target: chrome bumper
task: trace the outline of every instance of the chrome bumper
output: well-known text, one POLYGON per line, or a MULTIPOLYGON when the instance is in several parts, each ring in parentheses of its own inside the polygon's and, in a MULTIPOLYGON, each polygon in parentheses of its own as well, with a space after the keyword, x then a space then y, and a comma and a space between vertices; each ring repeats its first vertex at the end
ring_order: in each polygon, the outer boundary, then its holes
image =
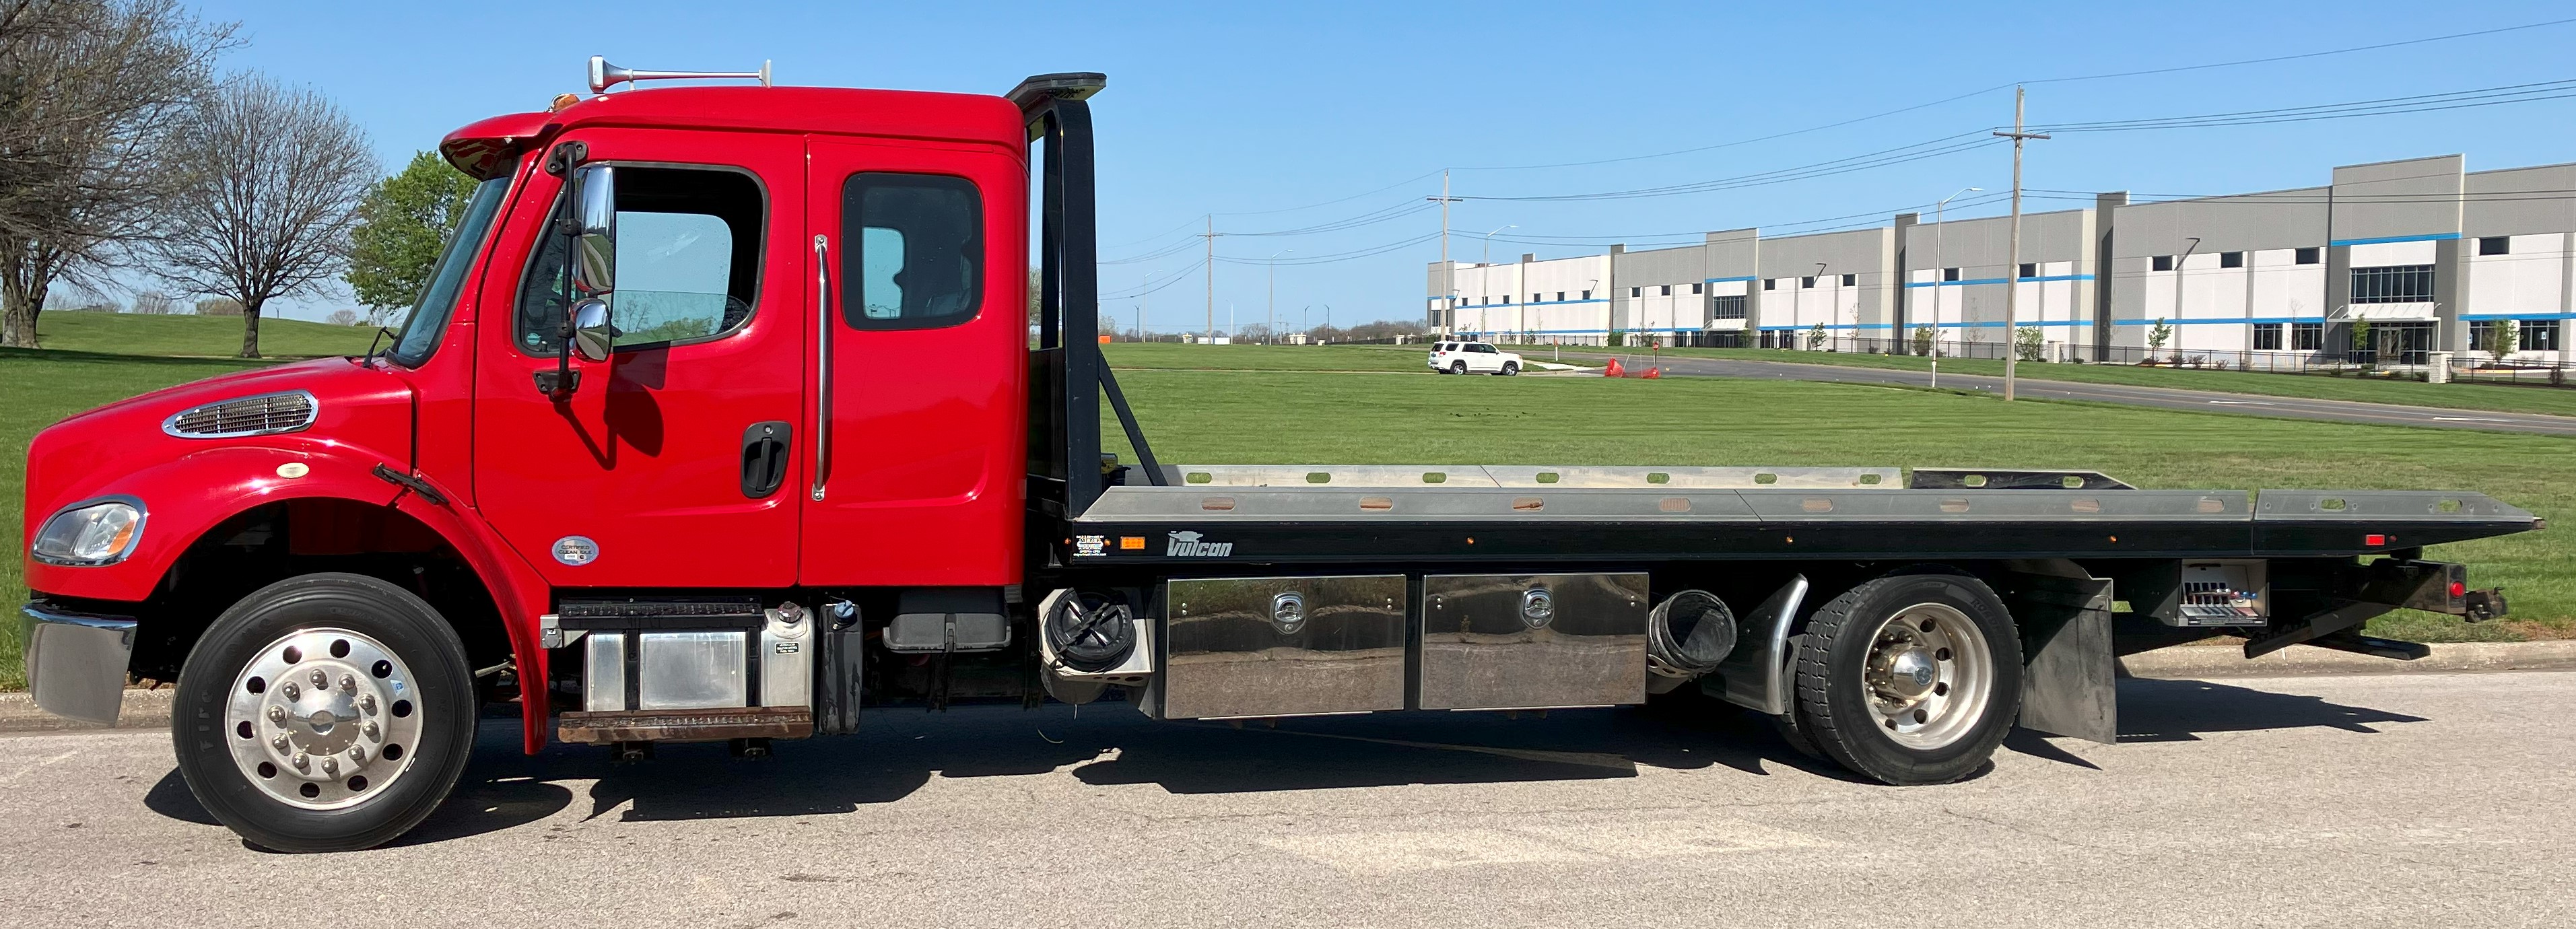
POLYGON ((135 618, 79 613, 32 602, 22 607, 22 639, 25 677, 34 703, 40 708, 66 718, 113 726, 119 716, 137 624, 135 618))

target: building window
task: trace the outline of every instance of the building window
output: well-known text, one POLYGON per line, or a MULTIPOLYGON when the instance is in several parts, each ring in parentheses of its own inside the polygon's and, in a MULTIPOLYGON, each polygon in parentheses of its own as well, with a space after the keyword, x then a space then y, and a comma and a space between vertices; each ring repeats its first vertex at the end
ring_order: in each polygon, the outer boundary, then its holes
POLYGON ((2434 298, 2434 274, 2432 264, 2351 268, 2351 303, 2408 303, 2431 302, 2434 298))
POLYGON ((2283 325, 2278 323, 2257 323, 2252 326, 2252 349, 2257 350, 2280 350, 2282 346, 2283 325))
POLYGON ((1962 280, 1962 269, 1958 267, 1943 268, 1941 280, 1944 282, 1956 282, 1962 280))
POLYGON ((2311 265, 2320 263, 2322 249, 2314 247, 2296 248, 2294 254, 2294 264, 2301 265, 2311 265))
POLYGON ((2018 277, 2022 279, 2038 278, 2038 266, 2034 263, 2023 263, 2019 265, 2018 273, 2018 277))
POLYGON ((2469 350, 2473 352, 2485 352, 2492 351, 2494 336, 2497 325, 2510 325, 2511 321, 2495 321, 2479 320, 2470 322, 2469 350))
POLYGON ((1703 294, 1704 284, 1695 283, 1691 285, 1690 293, 1694 295, 1699 295, 1703 294))
POLYGON ((1712 302, 1711 318, 1739 320, 1746 318, 1746 297, 1742 295, 1721 295, 1715 297, 1712 302))
POLYGON ((1841 276, 1841 286, 1856 286, 1857 278, 1856 273, 1848 273, 1841 276))
POLYGON ((1803 289, 1812 289, 1816 283, 1816 276, 1805 276, 1800 278, 1800 287, 1803 289))
POLYGON ((2220 267, 2224 269, 2241 268, 2245 266, 2245 253, 2241 251, 2220 252, 2220 267))
POLYGON ((2482 237, 2477 240, 2477 254, 2481 256, 2500 255, 2510 254, 2510 238, 2502 236, 2496 237, 2482 237))
POLYGON ((1630 294, 1632 298, 1640 297, 1642 294, 1642 287, 1632 287, 1630 294))
POLYGON ((1660 285, 1658 296, 1671 296, 1671 285, 1660 285))
POLYGON ((1591 300, 1592 290, 1584 290, 1580 292, 1581 294, 1581 299, 1587 301, 1591 300))
POLYGON ((2153 271, 2172 271, 2175 266, 2175 257, 2170 255, 2159 255, 2153 257, 2151 267, 2153 271))
POLYGON ((2322 349, 2324 324, 2320 323, 2291 323, 2292 349, 2302 351, 2318 351, 2322 349))
POLYGON ((1778 279, 1764 279, 1762 289, 1766 291, 1772 291, 1777 289, 1778 279))
POLYGON ((1555 292, 1555 300, 1558 302, 1564 302, 1566 299, 1565 292, 1555 292))
POLYGON ((2542 351, 2555 352, 2561 349, 2561 320, 2525 320, 2520 322, 2519 349, 2526 351, 2542 351))
POLYGON ((1511 305, 1513 298, 1511 295, 1504 295, 1499 298, 1499 305, 1511 305))
POLYGON ((1538 303, 1543 301, 1544 297, 1543 293, 1533 293, 1529 299, 1528 303, 1538 303))

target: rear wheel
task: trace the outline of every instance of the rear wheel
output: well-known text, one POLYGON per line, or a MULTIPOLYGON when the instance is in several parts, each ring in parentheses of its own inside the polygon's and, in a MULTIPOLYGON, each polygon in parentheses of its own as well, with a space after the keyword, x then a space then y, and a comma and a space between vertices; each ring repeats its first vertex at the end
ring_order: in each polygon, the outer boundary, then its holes
POLYGON ((1877 578, 1845 592, 1819 610, 1798 642, 1794 667, 1795 701, 1793 726, 1813 746, 1852 771, 1891 785, 1943 784, 1969 776, 1985 764, 2018 715, 2021 657, 2017 633, 2009 614, 1991 589, 1974 577, 1945 568, 1921 568, 1877 578))
POLYGON ((1466 362, 1462 361, 1456 361, 1451 365, 1450 373, 1458 375, 1464 375, 1468 373, 1468 366, 1466 362))
POLYGON ((206 630, 187 657, 174 699, 173 733, 179 771, 199 801, 218 819, 256 845, 290 853, 370 848, 401 835, 433 812, 459 777, 472 749, 476 712, 472 672, 461 641, 445 619, 417 596, 373 577, 317 573, 278 582, 238 602, 206 630))
POLYGON ((1499 374, 1502 376, 1516 376, 1520 370, 1520 365, 1514 361, 1507 361, 1500 367, 1499 374))

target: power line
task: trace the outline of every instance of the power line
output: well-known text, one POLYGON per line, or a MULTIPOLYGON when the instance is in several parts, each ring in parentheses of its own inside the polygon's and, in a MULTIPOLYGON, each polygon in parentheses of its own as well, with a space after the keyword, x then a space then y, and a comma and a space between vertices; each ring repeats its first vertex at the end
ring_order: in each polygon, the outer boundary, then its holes
POLYGON ((2576 96, 2576 80, 2558 80, 2427 94, 2295 107, 2144 119, 2052 124, 2036 127, 2056 132, 2100 132, 2265 124, 2398 114, 2532 102, 2576 96))

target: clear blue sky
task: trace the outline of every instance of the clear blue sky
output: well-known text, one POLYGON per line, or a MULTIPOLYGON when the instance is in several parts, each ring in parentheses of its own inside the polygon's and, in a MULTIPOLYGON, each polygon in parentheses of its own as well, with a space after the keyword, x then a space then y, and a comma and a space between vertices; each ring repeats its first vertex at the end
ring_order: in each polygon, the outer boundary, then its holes
MULTIPOLYGON (((1096 102, 1105 261, 1182 246, 1171 255, 1103 266, 1104 309, 1130 322, 1145 274, 1193 267, 1202 215, 1234 234, 1297 229, 1417 203, 1437 191, 1439 169, 1585 162, 1716 145, 1895 110, 2014 82, 2296 54, 2574 17, 2562 3, 2269 5, 2240 3, 2068 4, 1238 4, 629 3, 204 3, 208 17, 240 20, 249 43, 228 61, 325 90, 355 115, 392 166, 462 123, 579 90, 586 55, 640 68, 747 69, 772 58, 780 83, 1000 93, 1028 73, 1097 69, 1112 81, 1096 102)), ((2323 184, 2332 165, 2465 151, 2471 169, 2576 161, 2576 98, 2363 119, 2074 136, 2032 143, 2025 182, 2035 188, 2199 194, 2323 184)), ((2571 78, 2576 23, 2494 35, 2275 63, 2031 87, 2031 121, 2049 123, 2203 114, 2362 100, 2571 78)), ((1477 261, 1488 229, 1517 224, 1491 245, 1495 259, 1594 253, 1623 238, 1633 249, 1706 230, 1787 224, 1931 202, 1963 186, 2008 187, 2009 148, 1985 148, 1842 175, 1716 192, 1627 200, 1461 203, 1452 216, 1454 254, 1477 261)), ((2000 90, 1848 126, 1682 155, 1579 167, 1456 171, 1457 194, 1505 196, 1629 189, 1736 176, 1856 155, 2010 122, 2011 91, 2000 90)), ((1424 269, 1439 247, 1431 240, 1366 258, 1277 268, 1277 306, 1290 327, 1300 307, 1332 305, 1334 323, 1419 316, 1424 269)), ((1436 232, 1436 211, 1323 234, 1219 238, 1218 255, 1237 259, 1352 253, 1436 232)), ((1220 262, 1215 282, 1217 322, 1263 320, 1268 268, 1220 262)), ((1205 316, 1205 286, 1196 270, 1151 297, 1153 328, 1195 328, 1205 316)), ((317 316, 342 302, 306 300, 292 315, 317 316)))

